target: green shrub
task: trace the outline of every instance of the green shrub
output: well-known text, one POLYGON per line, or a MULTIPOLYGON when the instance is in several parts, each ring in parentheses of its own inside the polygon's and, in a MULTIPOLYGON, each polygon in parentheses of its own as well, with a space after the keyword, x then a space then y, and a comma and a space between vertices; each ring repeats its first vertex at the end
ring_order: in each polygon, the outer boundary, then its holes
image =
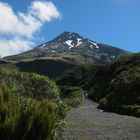
POLYGON ((56 80, 56 82, 58 85, 65 86, 75 86, 79 87, 77 86, 84 88, 88 85, 88 82, 92 76, 93 72, 94 70, 95 72, 96 67, 95 67, 92 65, 81 65, 77 67, 67 71, 60 77, 56 80))
POLYGON ((1 67, 0 68, 0 84, 1 82, 0 95, 0 102, 2 103, 1 110, 1 114, 11 114, 11 115, 7 117, 9 122, 9 124, 6 120, 7 126, 4 122, 4 124, 0 126, 1 128, 1 136, 4 140, 8 140, 8 138, 16 140, 22 140, 27 139, 27 137, 30 139, 37 139, 45 140, 47 137, 47 140, 50 138, 51 140, 54 139, 54 140, 61 136, 64 130, 65 124, 66 126, 64 118, 66 117, 67 107, 65 103, 61 101, 59 94, 59 90, 55 83, 55 82, 44 76, 41 76, 37 74, 29 73, 23 73, 19 71, 13 67, 9 66, 3 66, 1 67), (6 100, 7 98, 8 102, 3 103, 3 100, 6 100), (6 87, 1 86, 4 83, 6 83, 6 87), (37 129, 38 126, 40 130, 37 129), (9 108, 7 107, 10 106, 9 108), (16 121, 14 122, 11 121, 16 121))
POLYGON ((125 115, 132 115, 138 117, 140 117, 140 105, 139 105, 133 104, 135 105, 125 105, 118 107, 117 112, 125 115))
MULTIPOLYGON (((113 74, 112 78, 108 83, 108 85, 106 89, 106 94, 103 99, 100 100, 99 105, 98 107, 107 111, 117 112, 123 114, 136 116, 140 116, 139 113, 139 111, 140 109, 138 108, 140 104, 140 67, 138 61, 140 62, 140 59, 137 58, 139 56, 135 55, 131 59, 131 56, 128 60, 128 61, 123 62, 123 65, 117 62, 115 62, 115 64, 111 64, 110 67, 114 69, 112 73, 113 74), (118 67, 115 69, 113 68, 116 63, 117 63, 118 67), (107 100, 107 102, 105 104, 104 101, 105 97, 107 100), (133 59, 136 57, 137 59, 133 59)), ((95 91, 93 92, 92 93, 93 99, 95 98, 97 99, 95 95, 98 93, 95 91), (93 93, 96 92, 96 94, 93 93)), ((98 97, 100 95, 99 93, 98 97)), ((98 87, 97 89, 99 89, 98 87)), ((102 90, 102 87, 101 88, 102 90)))
POLYGON ((84 99, 85 95, 84 96, 84 91, 79 87, 64 86, 62 86, 60 87, 61 91, 61 95, 60 93, 61 98, 65 103, 66 101, 66 104, 70 107, 76 107, 82 103, 84 99))
POLYGON ((22 90, 20 92, 22 95, 27 96, 38 99, 42 99, 46 98, 50 100, 58 100, 59 98, 59 90, 55 84, 54 82, 47 78, 47 77, 36 74, 23 73, 19 75, 18 74, 18 79, 16 76, 16 81, 21 81, 21 85, 20 87, 22 90))
POLYGON ((14 94, 19 95, 25 96, 41 100, 45 98, 47 98, 49 100, 59 100, 59 90, 54 81, 50 80, 48 77, 39 75, 34 73, 24 73, 20 72, 16 69, 13 67, 6 67, 2 66, 4 67, 0 67, 0 80, 3 82, 7 82, 10 86, 12 89, 14 94))
POLYGON ((103 97, 105 98, 100 99, 99 103, 98 108, 105 110, 107 110, 107 105, 108 101, 107 98, 103 97))
POLYGON ((8 86, 3 84, 0 88, 0 139, 5 140, 26 140, 30 139, 43 140, 48 139, 52 137, 52 131, 55 125, 56 121, 56 113, 55 108, 53 104, 47 100, 39 101, 22 97, 12 95, 8 86))

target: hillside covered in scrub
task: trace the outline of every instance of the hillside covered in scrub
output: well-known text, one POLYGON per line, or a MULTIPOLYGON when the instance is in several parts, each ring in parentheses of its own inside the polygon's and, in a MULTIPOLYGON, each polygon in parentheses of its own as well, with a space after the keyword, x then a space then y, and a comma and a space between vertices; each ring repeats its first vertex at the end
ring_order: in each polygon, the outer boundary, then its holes
POLYGON ((79 87, 66 87, 64 86, 58 87, 52 79, 51 81, 48 77, 39 75, 34 73, 21 72, 16 68, 10 64, 0 65, 0 139, 5 140, 29 140, 33 139, 38 140, 55 140, 62 137, 64 129, 66 124, 65 121, 65 117, 68 110, 72 107, 76 107, 81 104, 84 99, 84 91, 79 87))
POLYGON ((88 91, 88 98, 89 98, 99 103, 98 108, 102 109, 106 111, 115 112, 123 114, 131 115, 135 116, 140 117, 140 53, 132 55, 126 57, 122 57, 118 59, 117 59, 110 63, 105 65, 83 65, 66 72, 64 75, 57 79, 57 84, 62 85, 74 86, 78 86, 82 88, 87 91, 88 91))
POLYGON ((55 83, 46 77, 31 73, 20 73, 17 69, 10 66, 1 66, 0 69, 0 140, 29 140, 33 139, 38 140, 49 140, 56 139, 60 135, 63 128, 63 121, 66 113, 66 109, 65 105, 60 98, 59 94, 59 90, 55 83))

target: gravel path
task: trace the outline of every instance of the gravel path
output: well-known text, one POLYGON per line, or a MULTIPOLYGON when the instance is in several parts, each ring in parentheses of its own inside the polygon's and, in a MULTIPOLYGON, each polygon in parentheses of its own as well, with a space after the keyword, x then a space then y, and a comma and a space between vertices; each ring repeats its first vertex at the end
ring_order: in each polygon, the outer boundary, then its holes
POLYGON ((129 116, 120 115, 113 113, 102 112, 101 110, 97 109, 97 104, 91 101, 86 99, 84 103, 80 107, 72 109, 68 114, 66 118, 68 122, 68 126, 69 125, 65 132, 65 136, 64 139, 69 140, 140 140, 140 118, 137 118, 129 116))

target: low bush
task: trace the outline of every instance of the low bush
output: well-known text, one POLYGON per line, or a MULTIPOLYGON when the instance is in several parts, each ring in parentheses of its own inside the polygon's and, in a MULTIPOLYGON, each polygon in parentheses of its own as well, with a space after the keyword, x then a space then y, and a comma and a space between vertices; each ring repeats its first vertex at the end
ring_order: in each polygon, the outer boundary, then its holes
POLYGON ((64 86, 75 86, 85 88, 89 81, 93 75, 95 70, 97 70, 95 69, 97 68, 92 65, 81 65, 65 72, 62 76, 56 79, 56 83, 59 85, 64 86))
POLYGON ((135 105, 124 105, 117 108, 116 112, 121 114, 128 115, 132 115, 138 117, 140 117, 140 105, 133 104, 135 105))
POLYGON ((66 86, 61 86, 60 89, 61 89, 61 93, 60 96, 63 101, 70 107, 76 107, 82 103, 85 97, 84 92, 80 87, 76 87, 66 86))

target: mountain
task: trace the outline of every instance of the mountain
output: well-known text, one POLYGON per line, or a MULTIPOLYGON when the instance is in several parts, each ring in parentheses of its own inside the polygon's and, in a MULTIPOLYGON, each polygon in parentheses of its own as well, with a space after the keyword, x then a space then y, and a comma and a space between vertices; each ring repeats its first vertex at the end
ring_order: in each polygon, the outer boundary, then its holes
POLYGON ((49 42, 45 43, 44 43, 29 51, 22 53, 18 55, 10 56, 4 58, 4 60, 13 61, 25 61, 39 59, 47 59, 65 61, 71 63, 104 63, 109 62, 113 59, 121 56, 124 55, 128 54, 128 52, 118 48, 112 46, 99 43, 96 42, 89 39, 85 38, 80 35, 76 33, 70 32, 65 32, 63 33, 54 39, 49 42))
POLYGON ((16 66, 20 68, 20 70, 32 72, 36 72, 42 74, 47 75, 50 77, 55 77, 62 74, 65 70, 69 69, 81 64, 102 64, 110 62, 114 59, 115 59, 121 56, 125 56, 129 54, 130 53, 126 51, 109 45, 98 43, 89 39, 86 38, 76 33, 70 32, 64 32, 57 37, 50 41, 42 44, 29 51, 16 55, 10 56, 3 58, 3 60, 14 63, 16 66))

